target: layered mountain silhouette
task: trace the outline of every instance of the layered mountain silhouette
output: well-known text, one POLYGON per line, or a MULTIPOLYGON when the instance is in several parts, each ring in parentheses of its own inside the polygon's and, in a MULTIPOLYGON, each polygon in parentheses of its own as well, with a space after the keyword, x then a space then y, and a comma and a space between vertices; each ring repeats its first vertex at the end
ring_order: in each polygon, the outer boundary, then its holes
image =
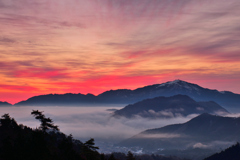
POLYGON ((137 103, 128 105, 122 109, 115 111, 113 116, 116 117, 121 117, 121 116, 129 118, 133 118, 134 116, 138 116, 152 118, 169 118, 186 116, 190 114, 212 113, 213 114, 225 114, 229 113, 228 111, 216 103, 212 101, 206 102, 197 102, 188 96, 184 95, 174 95, 176 96, 166 97, 158 97, 150 99, 148 99, 138 102, 137 103))
POLYGON ((14 105, 34 106, 37 105, 69 105, 67 106, 76 105, 83 105, 90 104, 88 105, 109 104, 131 104, 146 99, 153 98, 161 96, 165 96, 167 97, 179 94, 186 95, 192 98, 196 101, 214 101, 223 106, 232 107, 240 105, 240 94, 235 94, 231 92, 226 91, 222 92, 201 87, 196 84, 189 83, 181 80, 172 81, 160 84, 156 84, 147 86, 133 90, 125 89, 112 90, 104 92, 96 96, 92 94, 86 94, 88 95, 80 94, 73 94, 69 93, 65 94, 55 94, 43 95, 32 97, 25 101, 22 101, 14 105))
POLYGON ((240 118, 223 117, 209 114, 208 113, 204 113, 183 124, 179 124, 169 125, 161 128, 151 129, 147 130, 124 141, 120 143, 120 145, 129 147, 136 146, 141 147, 145 149, 152 150, 156 150, 160 148, 165 149, 178 149, 201 148, 215 148, 213 147, 220 148, 222 144, 223 146, 232 144, 240 140, 240 118))
POLYGON ((4 102, 0 101, 0 107, 6 107, 4 106, 8 107, 13 105, 7 102, 4 102))
POLYGON ((21 102, 15 104, 15 106, 64 106, 81 105, 85 105, 90 104, 95 105, 93 104, 97 103, 96 98, 96 96, 92 94, 86 94, 88 95, 80 94, 81 93, 77 94, 68 93, 66 94, 52 94, 36 96, 32 97, 25 101, 21 101, 21 102))

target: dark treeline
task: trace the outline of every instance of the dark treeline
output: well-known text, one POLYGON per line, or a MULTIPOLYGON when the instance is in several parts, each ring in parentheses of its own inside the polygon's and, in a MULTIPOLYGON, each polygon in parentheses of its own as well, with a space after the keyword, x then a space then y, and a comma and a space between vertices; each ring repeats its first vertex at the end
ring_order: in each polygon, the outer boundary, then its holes
POLYGON ((100 154, 96 151, 97 147, 95 147, 92 139, 84 143, 78 140, 73 139, 72 135, 68 136, 58 131, 59 130, 57 126, 55 126, 50 118, 46 118, 41 112, 37 111, 33 111, 32 113, 36 119, 38 119, 41 123, 40 127, 35 129, 30 128, 21 124, 17 124, 14 118, 10 118, 9 114, 4 114, 0 120, 0 160, 17 160, 21 159, 28 160, 74 160, 100 160, 100 154))
POLYGON ((174 157, 167 157, 156 155, 134 155, 130 152, 126 155, 122 153, 105 154, 101 154, 97 151, 98 147, 95 146, 94 139, 90 139, 84 143, 80 141, 73 138, 71 134, 70 135, 66 135, 60 132, 58 126, 54 125, 52 119, 46 117, 41 111, 35 110, 31 114, 41 123, 39 127, 35 129, 30 128, 22 124, 18 124, 9 114, 4 114, 0 119, 0 160, 17 160, 21 159, 28 160, 78 160, 180 160, 180 158, 174 157))
POLYGON ((225 150, 220 152, 221 153, 217 153, 209 157, 204 159, 205 160, 239 160, 240 158, 240 144, 238 143, 230 147, 225 150))
POLYGON ((111 154, 101 155, 104 156, 104 160, 188 160, 186 159, 175 157, 167 157, 159 155, 153 155, 155 154, 150 155, 144 154, 138 155, 134 155, 130 152, 129 151, 127 155, 126 155, 124 153, 116 152, 115 152, 111 154))

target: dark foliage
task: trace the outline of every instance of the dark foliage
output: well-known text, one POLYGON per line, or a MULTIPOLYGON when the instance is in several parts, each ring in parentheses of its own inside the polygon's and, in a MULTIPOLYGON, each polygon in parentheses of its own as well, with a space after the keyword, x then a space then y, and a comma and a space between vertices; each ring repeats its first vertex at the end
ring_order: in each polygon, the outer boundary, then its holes
POLYGON ((139 155, 133 155, 133 153, 129 152, 128 153, 126 156, 124 153, 115 152, 111 154, 107 154, 103 157, 105 158, 100 160, 187 160, 189 159, 185 159, 176 157, 167 157, 160 155, 153 155, 155 154, 149 155, 145 154, 139 155))
POLYGON ((31 113, 35 118, 36 119, 40 121, 41 123, 40 129, 45 132, 46 132, 46 130, 52 129, 58 131, 59 131, 59 130, 58 126, 54 125, 52 119, 44 117, 46 116, 42 114, 43 112, 44 111, 33 110, 31 113))
POLYGON ((109 160, 116 160, 115 156, 114 156, 112 153, 108 159, 109 160))
POLYGON ((53 121, 49 118, 47 118, 42 114, 43 112, 37 110, 32 112, 32 113, 36 119, 40 120, 41 124, 39 128, 33 129, 18 123, 12 118, 8 114, 4 114, 0 119, 0 160, 52 160, 183 160, 176 157, 166 157, 158 155, 134 155, 130 152, 126 155, 123 153, 114 153, 107 155, 103 154, 99 154, 97 151, 98 147, 95 146, 94 139, 92 138, 84 143, 78 140, 73 139, 71 134, 68 136, 63 133, 59 132, 57 126, 53 125, 53 121))
POLYGON ((90 140, 89 140, 84 143, 85 147, 86 147, 91 150, 96 150, 100 148, 93 145, 95 145, 94 140, 92 137, 90 140))
POLYGON ((239 160, 240 158, 240 144, 238 143, 235 145, 234 145, 219 153, 217 153, 209 157, 204 159, 205 160, 239 160))
POLYGON ((128 160, 135 160, 134 155, 133 156, 132 152, 129 151, 126 158, 128 160))
POLYGON ((100 160, 100 154, 96 151, 97 147, 94 146, 94 140, 92 139, 84 143, 78 140, 73 139, 71 135, 67 136, 61 132, 51 131, 45 132, 49 129, 53 129, 57 130, 58 128, 54 126, 51 120, 43 115, 42 112, 34 111, 34 116, 42 122, 41 126, 37 129, 32 129, 21 124, 19 126, 16 121, 7 114, 4 114, 0 120, 0 160, 16 160, 20 159, 29 160, 75 160, 100 160))

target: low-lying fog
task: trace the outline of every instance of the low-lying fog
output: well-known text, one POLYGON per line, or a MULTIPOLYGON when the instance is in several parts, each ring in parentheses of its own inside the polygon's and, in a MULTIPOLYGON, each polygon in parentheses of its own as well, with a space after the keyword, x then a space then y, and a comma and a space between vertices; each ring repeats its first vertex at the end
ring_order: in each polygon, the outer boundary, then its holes
POLYGON ((91 137, 95 138, 121 140, 132 136, 138 133, 147 129, 158 128, 164 126, 168 124, 180 123, 185 122, 197 115, 192 115, 186 118, 177 118, 168 120, 159 119, 153 120, 139 117, 134 119, 121 118, 117 118, 111 117, 112 113, 111 109, 120 109, 123 107, 112 107, 4 107, 0 108, 1 115, 8 113, 20 124, 26 125, 32 128, 36 128, 40 125, 39 121, 35 120, 31 113, 33 109, 35 110, 44 111, 45 116, 51 118, 54 122, 54 124, 58 125, 61 131, 67 134, 72 134, 76 138, 83 139, 87 139, 91 137))
POLYGON ((74 138, 79 139, 84 142, 90 138, 94 138, 96 141, 96 145, 100 145, 100 142, 109 143, 116 143, 124 139, 129 138, 147 129, 158 128, 170 124, 183 123, 198 115, 191 115, 185 118, 180 117, 171 119, 149 119, 138 117, 134 119, 121 118, 117 118, 111 117, 113 112, 108 109, 121 109, 122 107, 116 106, 112 107, 4 107, 0 108, 0 114, 2 115, 8 112, 19 124, 23 124, 32 128, 36 128, 40 125, 39 121, 35 120, 31 113, 33 109, 35 110, 44 111, 45 116, 51 118, 54 122, 54 124, 59 126, 60 130, 67 135, 72 134, 74 138))

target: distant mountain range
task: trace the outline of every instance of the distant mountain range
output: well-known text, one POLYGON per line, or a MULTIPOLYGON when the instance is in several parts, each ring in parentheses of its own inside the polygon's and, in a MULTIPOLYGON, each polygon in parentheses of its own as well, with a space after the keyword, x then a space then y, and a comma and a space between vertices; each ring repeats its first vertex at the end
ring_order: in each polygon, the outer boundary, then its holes
POLYGON ((174 95, 176 96, 166 97, 158 97, 141 101, 134 104, 127 105, 127 106, 119 110, 115 111, 113 116, 116 117, 124 117, 131 118, 135 116, 138 116, 150 118, 164 118, 183 117, 192 114, 210 113, 215 114, 228 114, 229 112, 216 103, 212 101, 206 102, 197 102, 188 96, 184 95, 174 95))
POLYGON ((3 107, 7 106, 11 106, 13 105, 7 102, 4 102, 0 101, 0 107, 1 107, 5 106, 3 107))
POLYGON ((37 106, 41 105, 52 106, 50 105, 59 106, 68 106, 75 105, 79 106, 84 105, 88 105, 111 104, 130 104, 135 103, 142 100, 156 97, 163 96, 167 97, 179 94, 186 95, 192 98, 196 101, 214 101, 221 105, 225 107, 232 107, 240 105, 240 94, 235 94, 231 92, 227 91, 221 92, 201 87, 196 84, 194 84, 179 80, 174 80, 176 81, 172 81, 160 84, 156 84, 147 86, 133 90, 125 89, 112 90, 104 92, 96 96, 92 94, 86 94, 88 95, 80 94, 73 94, 69 93, 65 94, 53 94, 43 95, 32 97, 26 100, 27 101, 22 101, 14 105, 19 106, 23 105, 26 106, 37 106))
POLYGON ((135 136, 120 143, 120 145, 129 147, 136 146, 141 147, 148 150, 169 149, 183 149, 181 150, 192 148, 219 148, 222 146, 229 145, 236 142, 240 140, 240 118, 223 117, 219 116, 211 115, 207 113, 204 113, 183 124, 179 124, 169 125, 161 128, 151 129, 147 130, 135 136))

